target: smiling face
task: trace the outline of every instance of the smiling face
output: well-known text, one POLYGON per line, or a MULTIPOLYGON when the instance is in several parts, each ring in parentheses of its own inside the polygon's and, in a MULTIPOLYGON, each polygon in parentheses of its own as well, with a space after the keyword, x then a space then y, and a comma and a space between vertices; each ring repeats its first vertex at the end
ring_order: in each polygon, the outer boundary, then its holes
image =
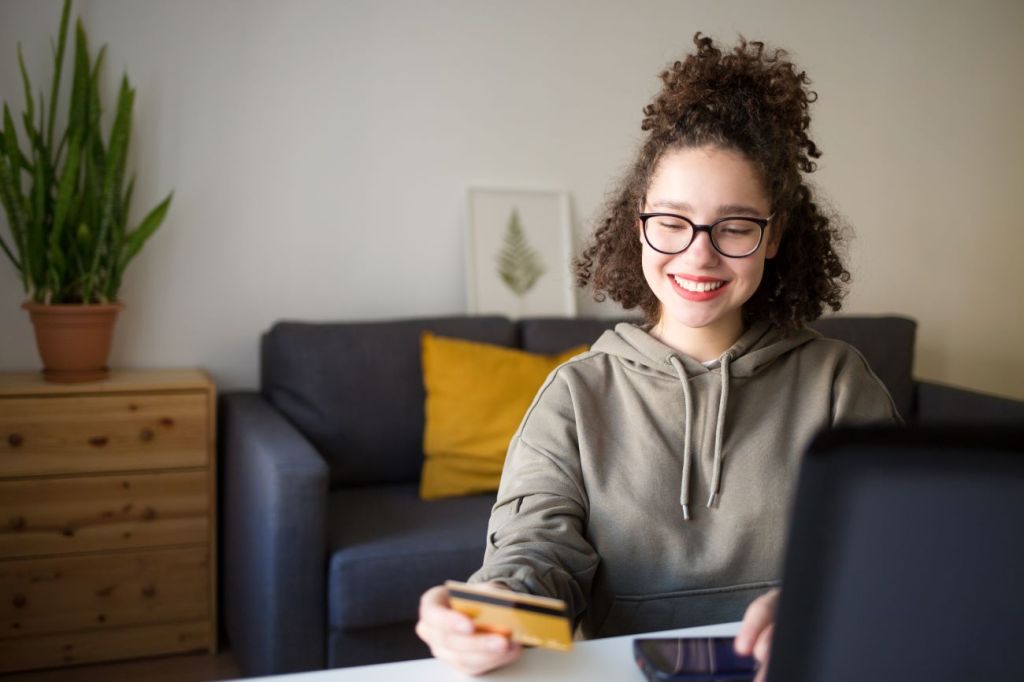
MULTIPOLYGON (((647 282, 661 304, 660 318, 651 332, 669 345, 703 360, 712 359, 732 345, 743 332, 742 307, 758 288, 763 274, 765 259, 774 257, 778 249, 777 227, 769 223, 760 246, 752 255, 731 259, 715 251, 707 232, 699 232, 686 250, 674 255, 659 253, 647 244, 640 229, 638 236, 643 242, 642 265, 647 282)), ((687 218, 696 224, 710 224, 725 216, 767 218, 771 209, 769 199, 755 167, 740 153, 715 147, 700 147, 668 151, 659 160, 650 182, 643 211, 673 213, 687 218)))

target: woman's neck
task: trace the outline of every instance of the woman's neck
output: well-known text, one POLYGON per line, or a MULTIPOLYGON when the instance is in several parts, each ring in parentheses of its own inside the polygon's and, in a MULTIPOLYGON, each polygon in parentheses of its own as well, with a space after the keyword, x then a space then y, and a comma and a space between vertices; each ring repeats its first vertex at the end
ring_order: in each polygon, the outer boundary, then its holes
POLYGON ((718 359, 727 350, 742 336, 744 329, 741 315, 738 315, 703 327, 688 327, 664 316, 650 329, 650 334, 666 345, 700 362, 706 362, 718 359))

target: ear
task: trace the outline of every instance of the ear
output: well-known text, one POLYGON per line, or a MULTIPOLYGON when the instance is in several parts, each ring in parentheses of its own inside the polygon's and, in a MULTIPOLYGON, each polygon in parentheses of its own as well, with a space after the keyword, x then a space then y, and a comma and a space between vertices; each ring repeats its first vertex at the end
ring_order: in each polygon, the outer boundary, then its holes
POLYGON ((769 233, 766 248, 766 259, 771 259, 776 256, 780 247, 782 239, 782 231, 778 229, 776 224, 773 223, 768 226, 769 233))

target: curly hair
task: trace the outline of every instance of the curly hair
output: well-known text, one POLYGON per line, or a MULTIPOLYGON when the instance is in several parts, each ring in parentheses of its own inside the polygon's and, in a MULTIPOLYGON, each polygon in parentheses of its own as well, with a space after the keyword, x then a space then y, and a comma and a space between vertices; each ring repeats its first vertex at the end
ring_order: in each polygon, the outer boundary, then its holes
POLYGON ((825 306, 838 311, 850 277, 837 251, 845 235, 837 220, 820 207, 801 173, 813 173, 821 153, 809 136, 809 105, 817 99, 806 73, 797 69, 783 49, 766 50, 764 43, 742 39, 731 52, 724 52, 699 31, 693 38, 697 50, 659 75, 665 86, 645 108, 642 129, 648 133, 633 164, 608 199, 590 243, 574 262, 576 281, 581 288, 592 284, 596 301, 610 297, 626 309, 641 308, 649 325, 657 322, 661 305, 644 278, 641 261, 642 245, 638 237, 638 215, 659 159, 668 151, 710 145, 738 152, 753 163, 763 180, 782 239, 776 258, 766 260, 762 282, 742 310, 746 323, 765 320, 790 331, 821 316, 825 306))

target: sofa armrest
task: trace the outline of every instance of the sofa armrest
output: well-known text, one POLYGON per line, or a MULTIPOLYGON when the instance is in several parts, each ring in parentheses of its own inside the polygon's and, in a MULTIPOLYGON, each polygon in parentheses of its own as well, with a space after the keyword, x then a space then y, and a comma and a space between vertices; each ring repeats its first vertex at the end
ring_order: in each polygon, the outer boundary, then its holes
POLYGON ((328 465, 303 435, 256 392, 223 394, 220 404, 223 496, 223 586, 226 630, 241 670, 247 677, 323 668, 325 664, 325 615, 326 529, 328 465))
POLYGON ((916 422, 921 423, 1009 423, 1024 424, 1024 402, 946 385, 918 380, 915 384, 916 422))

